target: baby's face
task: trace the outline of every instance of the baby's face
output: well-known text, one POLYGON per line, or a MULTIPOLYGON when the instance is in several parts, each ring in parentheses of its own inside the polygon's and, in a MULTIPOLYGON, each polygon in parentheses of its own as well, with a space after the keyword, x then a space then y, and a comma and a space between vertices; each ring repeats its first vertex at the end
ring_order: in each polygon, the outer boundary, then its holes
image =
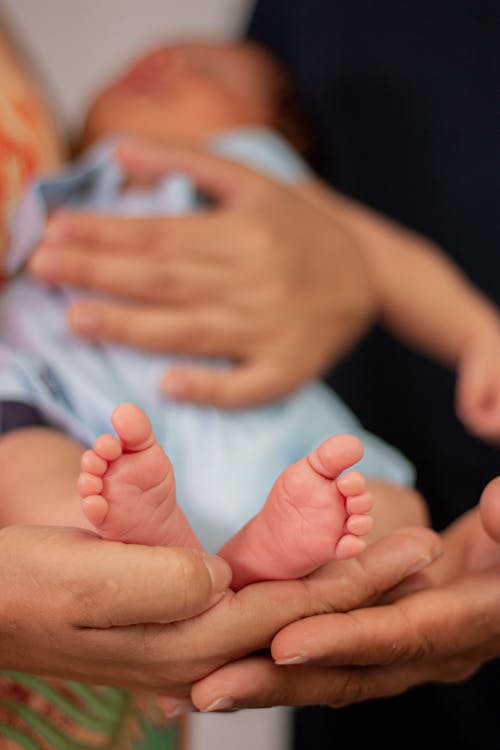
POLYGON ((183 43, 156 50, 139 59, 117 80, 113 82, 98 95, 89 112, 85 126, 83 140, 85 145, 97 138, 119 132, 130 134, 141 139, 167 145, 198 145, 217 132, 244 125, 271 125, 273 117, 272 106, 272 91, 275 84, 273 64, 269 57, 252 44, 183 43))

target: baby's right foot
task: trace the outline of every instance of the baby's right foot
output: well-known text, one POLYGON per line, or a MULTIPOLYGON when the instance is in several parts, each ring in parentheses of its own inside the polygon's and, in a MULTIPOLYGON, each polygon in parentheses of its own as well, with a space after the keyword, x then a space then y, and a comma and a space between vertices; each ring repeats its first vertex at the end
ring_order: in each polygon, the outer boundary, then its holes
POLYGON ((176 546, 202 548, 176 500, 174 475, 170 460, 156 440, 147 416, 134 404, 121 404, 112 414, 111 420, 119 439, 111 435, 102 435, 95 441, 93 449, 83 453, 77 488, 83 499, 83 509, 86 516, 103 538, 132 543, 159 546, 176 546))
POLYGON ((226 543, 218 553, 230 564, 233 571, 232 588, 238 589, 252 582, 263 580, 301 578, 333 558, 342 559, 356 555, 364 549, 366 543, 360 538, 371 531, 374 522, 368 514, 372 506, 371 496, 367 493, 363 476, 356 471, 340 474, 361 459, 363 451, 360 441, 352 435, 338 435, 327 440, 309 455, 289 467, 276 481, 262 510, 239 532, 226 543))

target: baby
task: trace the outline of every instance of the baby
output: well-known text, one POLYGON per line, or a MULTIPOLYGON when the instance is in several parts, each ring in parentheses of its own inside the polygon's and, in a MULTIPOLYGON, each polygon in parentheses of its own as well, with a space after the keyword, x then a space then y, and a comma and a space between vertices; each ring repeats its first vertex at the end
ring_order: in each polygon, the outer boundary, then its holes
MULTIPOLYGON (((228 412, 170 402, 158 393, 164 370, 179 362, 179 357, 141 354, 119 346, 96 346, 78 340, 66 329, 65 308, 78 291, 43 287, 22 274, 8 284, 0 302, 3 319, 0 390, 4 433, 11 415, 24 406, 23 429, 9 430, 0 443, 0 454, 17 456, 1 482, 12 503, 3 503, 3 522, 87 524, 107 538, 153 544, 185 544, 220 550, 233 567, 235 589, 255 580, 303 576, 328 559, 352 556, 361 551, 372 524, 369 514, 374 493, 381 509, 397 494, 398 524, 426 519, 412 488, 413 469, 398 452, 364 430, 347 408, 320 382, 311 383, 285 400, 257 409, 228 412), (76 496, 72 477, 80 461, 81 448, 72 439, 49 427, 61 428, 76 440, 95 449, 84 454, 78 489, 84 497, 85 519, 69 498, 76 496), (118 438, 103 437, 111 412, 118 438), (171 460, 175 473, 181 509, 176 505, 171 460), (367 484, 359 472, 344 472, 355 464, 368 476, 367 484), (36 489, 37 508, 29 501, 36 489)), ((45 213, 61 204, 129 214, 168 213, 210 209, 207 203, 183 175, 167 177, 155 190, 127 187, 114 159, 108 136, 131 134, 156 143, 210 143, 210 147, 286 181, 307 178, 308 166, 277 132, 278 127, 301 146, 307 143, 298 119, 291 116, 289 85, 274 62, 253 45, 182 44, 156 52, 136 64, 97 98, 87 119, 82 142, 101 144, 60 178, 38 182, 31 187, 19 211, 6 264, 11 277, 22 267, 41 232, 45 213)))
MULTIPOLYGON (((11 458, 2 477, 4 522, 88 524, 106 538, 151 544, 200 545, 219 551, 233 566, 235 589, 255 580, 303 576, 332 557, 342 558, 358 554, 371 527, 372 496, 380 516, 379 533, 398 525, 426 520, 418 495, 411 489, 413 470, 401 455, 366 431, 335 395, 317 381, 278 403, 252 410, 228 412, 173 403, 158 394, 163 372, 179 362, 179 358, 139 354, 119 346, 97 346, 76 340, 66 328, 64 309, 78 291, 43 287, 22 275, 11 282, 1 300, 3 321, 0 392, 5 433, 11 415, 25 405, 24 430, 11 430, 0 443, 0 453, 11 458), (77 503, 68 502, 76 494, 72 480, 82 452, 77 443, 51 427, 62 429, 78 441, 95 447, 83 454, 78 490, 84 498, 85 520, 77 503), (111 412, 118 438, 103 435, 111 412), (173 469, 176 475, 181 509, 175 501, 173 469), (357 464, 366 476, 347 470, 357 464), (37 507, 31 502, 36 490, 37 507)), ((127 134, 158 144, 201 145, 262 170, 281 181, 306 181, 310 170, 289 142, 304 150, 308 142, 299 118, 290 116, 291 90, 278 65, 253 44, 178 44, 145 56, 102 92, 90 109, 82 139, 84 145, 127 134)), ((129 187, 106 145, 57 180, 39 182, 30 189, 19 212, 6 267, 11 276, 22 267, 43 229, 44 213, 62 205, 130 214, 165 213, 211 209, 208 203, 182 175, 168 177, 152 191, 129 187)), ((460 303, 460 320, 471 317, 494 332, 500 353, 497 312, 449 264, 444 271, 446 283, 460 303)), ((405 325, 405 302, 412 308, 413 300, 396 299, 395 310, 390 310, 398 280, 381 262, 374 270, 382 293, 381 306, 405 325)), ((496 359, 474 354, 484 374, 486 408, 500 423, 496 359)), ((443 275, 440 258, 428 249, 428 258, 443 275)), ((409 255, 405 273, 411 275, 419 260, 409 255)), ((452 334, 456 310, 446 309, 452 334)), ((440 295, 440 288, 430 288, 430 295, 440 295)))

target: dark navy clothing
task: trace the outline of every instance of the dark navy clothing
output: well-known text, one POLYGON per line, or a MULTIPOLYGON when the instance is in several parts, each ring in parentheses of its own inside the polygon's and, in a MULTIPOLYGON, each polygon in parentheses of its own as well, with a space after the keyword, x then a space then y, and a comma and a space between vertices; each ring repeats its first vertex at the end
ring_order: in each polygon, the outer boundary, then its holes
POLYGON ((42 426, 45 427, 50 426, 49 421, 43 416, 39 410, 34 407, 24 403, 11 401, 0 401, 0 435, 8 432, 26 427, 42 426))
MULTIPOLYGON (((486 293, 500 304, 500 96, 500 3, 496 0, 427 0, 406 3, 399 0, 263 0, 257 4, 248 34, 268 47, 287 65, 309 112, 319 145, 318 171, 338 189, 436 240, 486 293)), ((436 528, 441 528, 476 502, 484 485, 500 472, 500 452, 467 435, 454 415, 454 377, 449 371, 407 349, 376 329, 331 376, 330 381, 368 428, 403 450, 418 468, 418 486, 428 500, 436 528)), ((339 747, 338 742, 361 747, 378 735, 390 748, 437 747, 472 748, 480 745, 483 732, 497 734, 500 663, 491 664, 464 686, 422 688, 397 698, 336 711, 316 709, 298 713, 297 748, 339 747)))

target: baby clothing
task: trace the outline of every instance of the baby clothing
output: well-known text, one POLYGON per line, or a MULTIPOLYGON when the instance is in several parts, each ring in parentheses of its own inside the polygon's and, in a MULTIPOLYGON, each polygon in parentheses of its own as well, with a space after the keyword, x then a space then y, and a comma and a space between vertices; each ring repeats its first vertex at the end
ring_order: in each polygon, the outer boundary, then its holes
MULTIPOLYGON (((365 453, 357 468, 368 475, 411 486, 414 480, 414 467, 395 449, 366 431, 347 407, 321 380, 312 381, 290 396, 261 407, 226 411, 214 407, 177 403, 161 395, 158 384, 171 367, 192 362, 219 368, 231 367, 231 362, 139 351, 126 346, 79 340, 69 329, 65 316, 69 303, 84 293, 74 288, 49 286, 39 283, 22 272, 22 268, 42 234, 48 211, 60 206, 125 215, 172 215, 210 209, 210 205, 185 175, 169 175, 152 190, 125 189, 123 173, 114 158, 114 144, 103 142, 59 176, 34 182, 28 189, 13 223, 11 244, 6 267, 10 280, 0 296, 0 401, 5 405, 16 401, 35 408, 47 422, 89 446, 100 433, 110 431, 110 414, 120 402, 134 402, 148 414, 157 438, 174 464, 178 500, 206 550, 213 552, 260 509, 275 479, 291 463, 301 458, 331 434, 352 433, 363 441, 365 453)), ((287 183, 308 175, 308 167, 280 136, 266 129, 252 128, 223 134, 208 144, 211 151, 247 164, 287 183)), ((0 404, 0 430, 3 411, 0 404)))

